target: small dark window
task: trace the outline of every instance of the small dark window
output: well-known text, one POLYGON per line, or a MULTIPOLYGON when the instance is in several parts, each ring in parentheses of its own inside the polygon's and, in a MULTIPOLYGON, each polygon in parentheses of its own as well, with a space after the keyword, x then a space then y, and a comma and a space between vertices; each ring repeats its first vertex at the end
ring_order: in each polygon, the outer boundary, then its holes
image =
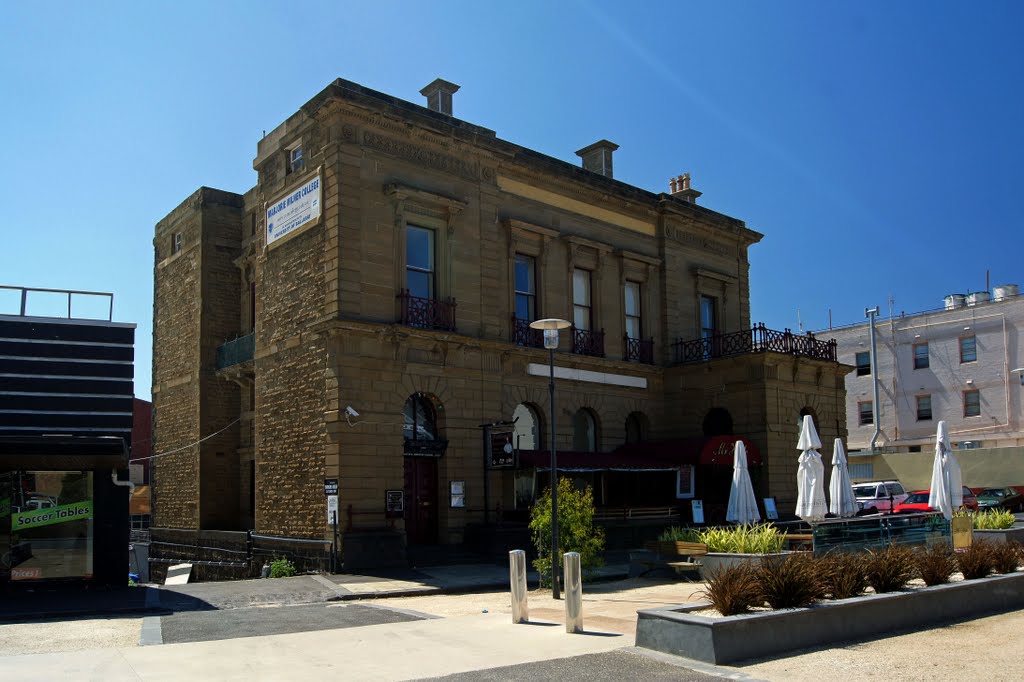
POLYGON ((930 366, 929 359, 928 342, 913 345, 914 369, 928 368, 930 366))
POLYGON ((912 445, 908 447, 908 452, 914 453, 918 453, 922 451, 922 446, 918 445, 912 445))
POLYGON ((300 172, 304 169, 303 152, 301 145, 287 150, 286 169, 286 175, 300 172))
POLYGON ((964 417, 980 416, 980 390, 969 390, 963 392, 963 411, 964 417))
POLYGON ((932 415, 931 399, 930 395, 921 395, 916 396, 917 412, 917 421, 932 420, 932 415))
POLYGON ((976 336, 969 336, 959 338, 960 352, 960 362, 962 363, 973 362, 977 360, 977 355, 976 336))
POLYGON ((859 421, 859 425, 870 425, 874 423, 872 401, 858 402, 859 421))
POLYGON ((176 254, 180 252, 182 248, 182 233, 176 232, 171 235, 171 253, 172 255, 176 254))
POLYGON ((857 367, 856 375, 861 376, 870 375, 871 373, 870 353, 865 351, 856 353, 856 369, 857 367))

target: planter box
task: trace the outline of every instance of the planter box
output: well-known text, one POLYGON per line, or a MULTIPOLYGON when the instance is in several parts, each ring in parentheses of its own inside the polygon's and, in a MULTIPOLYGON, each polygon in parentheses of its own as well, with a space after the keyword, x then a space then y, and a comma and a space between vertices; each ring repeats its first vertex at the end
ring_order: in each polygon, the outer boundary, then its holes
POLYGON ((702 565, 700 572, 701 579, 706 581, 708 575, 712 574, 721 568, 746 563, 758 563, 763 559, 768 558, 776 560, 783 559, 794 552, 782 552, 771 554, 748 554, 726 553, 709 553, 697 559, 702 565))
POLYGON ((980 614, 1008 611, 1024 607, 1024 573, 1017 573, 899 592, 865 596, 816 604, 809 607, 714 618, 693 615, 689 612, 706 608, 709 604, 642 610, 638 611, 636 646, 716 664, 720 664, 777 654, 801 648, 883 636, 895 630, 932 627, 937 624, 980 614))
POLYGON ((976 540, 985 540, 995 542, 1016 542, 1024 544, 1024 526, 1015 526, 1007 529, 997 530, 973 530, 973 538, 976 540))

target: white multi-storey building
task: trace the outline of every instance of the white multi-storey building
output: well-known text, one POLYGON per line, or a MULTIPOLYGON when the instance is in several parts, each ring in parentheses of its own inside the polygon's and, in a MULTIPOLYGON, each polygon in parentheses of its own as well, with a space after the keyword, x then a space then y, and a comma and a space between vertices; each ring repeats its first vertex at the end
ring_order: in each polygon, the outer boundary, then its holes
POLYGON ((962 449, 1006 447, 1024 445, 1024 417, 1021 410, 1024 391, 1024 357, 1021 334, 1024 330, 1024 300, 1016 285, 996 286, 992 292, 946 295, 943 309, 886 318, 875 318, 877 358, 874 372, 870 357, 870 322, 820 332, 837 340, 839 362, 857 367, 846 378, 849 449, 853 451, 874 449, 889 452, 918 452, 934 443, 937 422, 946 420, 954 446, 962 449), (878 410, 874 409, 874 381, 878 382, 878 410))

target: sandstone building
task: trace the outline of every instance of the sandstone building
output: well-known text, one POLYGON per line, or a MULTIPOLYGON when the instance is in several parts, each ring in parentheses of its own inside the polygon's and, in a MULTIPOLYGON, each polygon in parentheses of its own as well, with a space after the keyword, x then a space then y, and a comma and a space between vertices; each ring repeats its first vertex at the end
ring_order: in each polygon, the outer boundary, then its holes
POLYGON ((258 142, 254 165, 259 183, 243 195, 202 187, 155 226, 154 451, 153 487, 153 526, 183 529, 255 530, 268 536, 330 538, 326 490, 335 480, 345 565, 394 559, 408 546, 460 544, 472 528, 519 521, 546 477, 549 441, 548 354, 528 322, 549 316, 571 320, 556 356, 556 437, 561 470, 592 486, 606 517, 653 516, 689 520, 689 497, 703 498, 710 518, 724 508, 734 440, 749 442, 760 494, 776 497, 780 511, 791 511, 796 498, 797 436, 800 414, 815 414, 823 440, 845 435, 843 375, 851 368, 836 363, 834 344, 750 325, 747 249, 763 237, 741 221, 702 207, 687 175, 672 179, 670 192, 650 192, 613 179, 614 144, 604 139, 580 150, 581 168, 503 140, 495 132, 452 116, 454 85, 440 79, 424 88, 425 108, 339 78, 258 142))

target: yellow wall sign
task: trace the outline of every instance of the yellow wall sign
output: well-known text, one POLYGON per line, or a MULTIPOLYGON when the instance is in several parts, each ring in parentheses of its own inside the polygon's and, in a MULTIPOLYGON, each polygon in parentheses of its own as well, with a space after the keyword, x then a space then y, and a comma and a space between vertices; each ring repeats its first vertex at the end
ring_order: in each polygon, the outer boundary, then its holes
POLYGON ((84 501, 45 509, 11 514, 11 532, 15 531, 92 518, 93 510, 93 500, 84 501))

